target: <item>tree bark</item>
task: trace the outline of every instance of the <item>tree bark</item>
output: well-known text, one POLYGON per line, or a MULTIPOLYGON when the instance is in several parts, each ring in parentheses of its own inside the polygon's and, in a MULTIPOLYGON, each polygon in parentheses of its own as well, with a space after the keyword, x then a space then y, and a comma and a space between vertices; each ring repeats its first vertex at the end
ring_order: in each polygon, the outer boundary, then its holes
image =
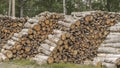
POLYGON ((20 9, 20 17, 23 17, 23 6, 21 6, 20 9))
POLYGON ((89 10, 92 10, 92 5, 91 0, 89 0, 89 10))
POLYGON ((9 5, 8 16, 12 15, 11 14, 11 0, 9 0, 9 5))
POLYGON ((12 0, 12 17, 15 17, 15 0, 12 0))
POLYGON ((63 0, 63 12, 65 16, 66 14, 66 5, 65 0, 63 0))
POLYGON ((106 6, 108 11, 112 11, 110 9, 110 5, 109 0, 107 0, 107 5, 106 6))

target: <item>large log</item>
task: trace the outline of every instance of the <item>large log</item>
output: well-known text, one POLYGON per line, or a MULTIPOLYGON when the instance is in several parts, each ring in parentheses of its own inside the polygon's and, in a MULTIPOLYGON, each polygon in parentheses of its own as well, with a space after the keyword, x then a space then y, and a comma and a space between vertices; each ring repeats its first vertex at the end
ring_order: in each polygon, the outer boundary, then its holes
POLYGON ((42 54, 39 54, 35 56, 32 60, 35 60, 37 63, 41 65, 41 64, 48 63, 46 61, 48 58, 49 57, 42 54))
POLYGON ((111 47, 116 48, 120 48, 120 43, 108 43, 104 44, 101 44, 101 46, 106 47, 111 47))
POLYGON ((117 66, 115 64, 107 63, 106 64, 105 62, 101 64, 105 66, 108 68, 117 68, 117 66))
POLYGON ((56 43, 61 39, 58 38, 54 36, 56 35, 48 35, 48 39, 53 42, 56 43))
POLYGON ((100 62, 98 61, 102 62, 114 64, 117 64, 117 59, 119 58, 111 57, 113 58, 109 57, 110 58, 106 57, 98 57, 93 59, 95 60, 93 61, 100 62))
POLYGON ((58 46, 56 44, 48 40, 43 41, 46 43, 48 43, 46 44, 53 46, 54 47, 58 46))
POLYGON ((110 53, 115 54, 120 53, 120 49, 118 48, 106 47, 99 47, 98 50, 99 53, 110 53))
POLYGON ((99 57, 103 57, 114 58, 119 58, 120 54, 108 54, 104 53, 100 53, 96 55, 99 57))

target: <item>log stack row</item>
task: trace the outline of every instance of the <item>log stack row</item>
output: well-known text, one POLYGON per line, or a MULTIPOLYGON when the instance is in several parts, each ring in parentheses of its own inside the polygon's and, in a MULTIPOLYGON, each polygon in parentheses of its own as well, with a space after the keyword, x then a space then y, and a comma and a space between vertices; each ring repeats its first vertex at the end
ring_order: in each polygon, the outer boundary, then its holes
POLYGON ((24 29, 20 30, 22 31, 18 33, 14 33, 14 36, 10 39, 12 40, 8 40, 11 41, 7 43, 10 44, 11 42, 12 46, 8 48, 8 45, 4 47, 2 52, 7 56, 7 59, 21 59, 25 58, 24 59, 28 58, 28 59, 36 56, 36 54, 38 54, 42 52, 43 52, 43 48, 41 47, 49 47, 46 45, 42 44, 45 39, 47 39, 49 34, 53 34, 53 29, 56 29, 58 27, 57 22, 60 19, 62 19, 62 15, 59 15, 59 14, 44 12, 46 13, 41 13, 41 14, 33 18, 28 20, 29 21, 24 24, 24 29), (41 48, 42 50, 39 49, 41 48))
MULTIPOLYGON (((102 65, 106 65, 107 67, 108 68, 119 68, 120 66, 120 58, 119 60, 120 56, 120 40, 119 42, 120 38, 120 31, 119 33, 120 29, 119 30, 120 26, 120 23, 118 20, 118 23, 111 27, 110 28, 110 34, 108 35, 107 36, 105 40, 100 46, 98 49, 97 57, 95 57, 93 62, 94 62, 95 65, 97 62, 102 62, 102 65)), ((120 17, 119 18, 120 20, 120 17)))
MULTIPOLYGON (((38 51, 39 51, 41 52, 32 59, 36 61, 40 64, 47 63, 47 61, 52 51, 53 52, 55 51, 53 50, 57 47, 55 46, 58 46, 58 41, 59 41, 62 34, 67 33, 68 29, 69 31, 70 24, 74 23, 74 19, 70 16, 65 16, 65 18, 60 20, 58 20, 57 25, 55 28, 54 30, 53 28, 53 33, 48 35, 48 38, 44 40, 40 47, 39 47, 38 51)), ((52 62, 51 58, 50 60, 50 64, 52 62)))
POLYGON ((85 63, 83 62, 89 60, 93 60, 93 58, 97 56, 97 50, 101 43, 105 40, 106 36, 110 33, 109 27, 113 26, 115 25, 117 20, 116 20, 118 16, 118 14, 115 14, 103 12, 91 12, 91 14, 86 15, 82 14, 83 16, 84 17, 80 17, 80 19, 75 22, 71 24, 69 30, 67 31, 68 33, 63 34, 60 39, 57 44, 58 45, 55 49, 51 54, 49 58, 48 59, 48 63, 57 63, 61 62, 65 63, 69 62, 70 63, 85 63))
POLYGON ((9 17, 1 16, 0 19, 0 47, 1 49, 3 45, 4 46, 7 41, 8 40, 12 37, 14 33, 17 33, 21 31, 24 27, 23 26, 27 20, 28 19, 23 18, 19 19, 20 18, 16 18, 14 19, 9 17))

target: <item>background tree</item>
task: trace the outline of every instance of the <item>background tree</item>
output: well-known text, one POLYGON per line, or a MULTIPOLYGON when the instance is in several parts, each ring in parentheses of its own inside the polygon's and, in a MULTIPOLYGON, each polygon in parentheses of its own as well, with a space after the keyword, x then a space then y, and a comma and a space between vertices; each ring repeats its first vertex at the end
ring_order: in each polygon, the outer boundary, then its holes
MULTIPOLYGON (((63 13, 63 0, 15 0, 15 7, 16 5, 15 11, 16 11, 15 15, 18 17, 23 17, 27 16, 32 17, 44 11, 48 11, 53 12, 63 13)), ((120 0, 65 0, 66 6, 67 14, 71 14, 71 12, 78 12, 82 11, 95 10, 100 10, 114 12, 120 12, 120 0)), ((0 14, 7 15, 11 15, 8 13, 12 13, 7 10, 9 10, 10 0, 0 0, 0 14)))

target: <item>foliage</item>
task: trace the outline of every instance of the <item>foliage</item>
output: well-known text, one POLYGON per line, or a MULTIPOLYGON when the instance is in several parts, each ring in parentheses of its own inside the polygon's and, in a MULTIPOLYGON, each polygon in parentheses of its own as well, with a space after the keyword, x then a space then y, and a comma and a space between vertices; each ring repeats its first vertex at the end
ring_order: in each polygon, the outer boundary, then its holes
MULTIPOLYGON (((20 17, 20 8, 23 7, 23 13, 24 17, 27 16, 33 17, 34 16, 40 13, 41 12, 46 11, 55 12, 62 13, 63 11, 63 0, 15 0, 16 2, 16 16, 19 17, 20 17)), ((111 11, 116 12, 120 12, 120 0, 90 0, 92 1, 91 4, 88 4, 91 5, 92 5, 92 10, 99 10, 108 11, 113 12, 111 11)), ((90 1, 88 0, 66 0, 66 4, 67 14, 70 14, 71 12, 78 11, 88 11, 89 9, 89 8, 87 1, 90 1)), ((0 14, 7 15, 8 13, 9 0, 0 0, 0 14)))
POLYGON ((0 14, 6 15, 8 10, 7 1, 8 0, 0 0, 0 14))

